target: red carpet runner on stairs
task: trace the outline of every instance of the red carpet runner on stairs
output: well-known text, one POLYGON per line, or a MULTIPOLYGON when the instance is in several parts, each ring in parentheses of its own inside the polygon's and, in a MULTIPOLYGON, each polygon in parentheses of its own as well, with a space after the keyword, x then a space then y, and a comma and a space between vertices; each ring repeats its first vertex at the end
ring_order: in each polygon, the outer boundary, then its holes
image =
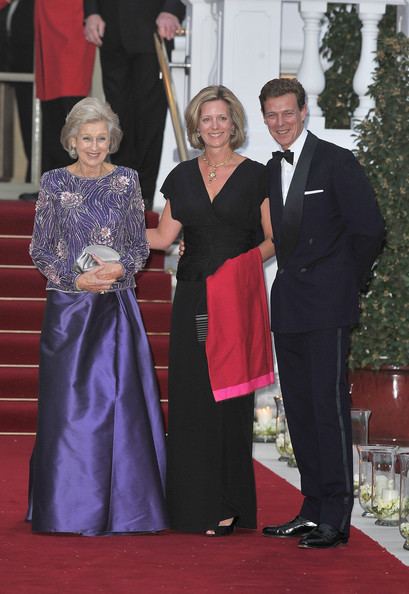
MULTIPOLYGON (((348 546, 322 551, 298 549, 296 540, 264 538, 259 531, 238 530, 232 537, 211 539, 205 536, 165 532, 159 535, 96 537, 32 535, 29 525, 23 521, 25 512, 28 466, 33 440, 30 436, 0 436, 0 594, 277 594, 407 594, 409 590, 409 570, 376 543, 354 528, 348 546)), ((256 473, 258 500, 258 519, 260 527, 273 520, 280 522, 288 519, 300 503, 300 494, 296 489, 256 462, 256 473)))
MULTIPOLYGON (((34 204, 15 201, 0 201, 0 433, 35 433, 36 424, 39 342, 41 326, 45 302, 45 279, 33 266, 28 250, 33 224, 34 204)), ((167 404, 167 375, 171 298, 171 276, 164 271, 164 255, 160 252, 153 252, 144 270, 137 275, 137 295, 152 351, 160 390, 162 407, 166 418, 167 404)), ((156 225, 158 217, 156 213, 149 212, 146 217, 148 226, 156 225)))

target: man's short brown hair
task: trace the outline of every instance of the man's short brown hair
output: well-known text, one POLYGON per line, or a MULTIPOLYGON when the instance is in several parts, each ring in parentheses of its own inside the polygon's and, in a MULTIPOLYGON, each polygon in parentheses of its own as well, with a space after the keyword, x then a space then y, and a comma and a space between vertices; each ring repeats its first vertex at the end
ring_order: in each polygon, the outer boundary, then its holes
POLYGON ((270 98, 279 97, 291 93, 295 94, 300 111, 303 108, 306 102, 306 94, 304 89, 300 82, 295 78, 290 79, 288 78, 276 78, 266 83, 261 90, 259 97, 259 99, 262 111, 264 114, 264 103, 270 98))

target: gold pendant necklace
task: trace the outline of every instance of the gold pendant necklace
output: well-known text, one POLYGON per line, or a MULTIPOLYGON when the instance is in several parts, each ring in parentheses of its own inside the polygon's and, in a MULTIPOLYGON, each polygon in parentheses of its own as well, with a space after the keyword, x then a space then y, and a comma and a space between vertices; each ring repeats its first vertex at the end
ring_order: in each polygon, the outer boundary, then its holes
POLYGON ((233 155, 233 152, 231 152, 228 158, 221 162, 217 164, 211 164, 204 153, 202 154, 202 158, 203 160, 207 165, 209 169, 208 175, 208 179, 209 183, 210 183, 217 178, 216 170, 220 167, 227 164, 231 159, 233 155))

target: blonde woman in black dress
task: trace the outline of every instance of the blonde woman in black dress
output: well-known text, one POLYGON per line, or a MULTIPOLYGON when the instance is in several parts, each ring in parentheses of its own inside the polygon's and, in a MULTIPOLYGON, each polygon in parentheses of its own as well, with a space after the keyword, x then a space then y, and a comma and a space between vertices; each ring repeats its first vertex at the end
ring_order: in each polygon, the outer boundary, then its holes
POLYGON ((232 533, 235 526, 252 529, 256 528, 256 502, 252 458, 252 432, 254 394, 216 403, 211 390, 204 344, 197 340, 195 317, 202 309, 205 298, 206 277, 214 272, 229 258, 233 258, 259 245, 263 262, 274 254, 268 200, 265 194, 265 166, 235 152, 245 141, 243 106, 231 91, 222 86, 211 86, 200 91, 188 105, 185 115, 189 140, 192 146, 203 150, 199 157, 179 164, 168 176, 161 189, 167 201, 157 229, 147 229, 148 240, 152 249, 167 249, 183 229, 185 250, 178 264, 176 293, 174 298, 170 349, 169 380, 169 415, 167 493, 171 527, 175 530, 204 533, 209 536, 223 536, 232 533))

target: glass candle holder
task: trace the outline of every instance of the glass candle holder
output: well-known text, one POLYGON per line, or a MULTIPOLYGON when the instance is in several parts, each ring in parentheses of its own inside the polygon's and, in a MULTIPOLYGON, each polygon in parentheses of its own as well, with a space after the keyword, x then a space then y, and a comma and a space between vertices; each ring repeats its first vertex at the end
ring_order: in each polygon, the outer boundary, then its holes
POLYGON ((373 456, 374 452, 379 451, 391 450, 396 452, 397 448, 393 446, 367 445, 358 445, 359 463, 359 473, 358 496, 359 504, 363 510, 362 517, 374 518, 375 516, 374 512, 372 508, 373 504, 373 456))
POLYGON ((363 511, 362 516, 373 518, 374 516, 372 509, 372 454, 373 446, 358 446, 359 461, 358 474, 359 478, 358 481, 358 497, 359 503, 363 511))
POLYGON ((288 461, 288 455, 286 449, 286 439, 285 437, 287 432, 285 411, 283 401, 281 396, 275 396, 276 410, 276 439, 275 443, 279 456, 280 461, 288 461))
POLYGON ((255 407, 255 417, 253 427, 253 431, 254 441, 263 442, 271 442, 275 441, 276 433, 276 421, 274 412, 272 406, 255 407))
POLYGON ((357 497, 359 489, 359 455, 358 446, 368 445, 368 432, 369 418, 371 414, 371 411, 367 409, 357 409, 353 408, 351 411, 352 437, 353 449, 353 469, 354 491, 354 496, 357 497))
POLYGON ((397 455, 397 447, 389 448, 376 449, 372 453, 372 510, 377 519, 375 523, 381 526, 399 526, 399 520, 400 497, 399 490, 399 475, 396 471, 397 455))
POLYGON ((401 535, 404 539, 403 549, 409 550, 409 453, 399 453, 400 471, 400 496, 399 519, 399 530, 401 535))

